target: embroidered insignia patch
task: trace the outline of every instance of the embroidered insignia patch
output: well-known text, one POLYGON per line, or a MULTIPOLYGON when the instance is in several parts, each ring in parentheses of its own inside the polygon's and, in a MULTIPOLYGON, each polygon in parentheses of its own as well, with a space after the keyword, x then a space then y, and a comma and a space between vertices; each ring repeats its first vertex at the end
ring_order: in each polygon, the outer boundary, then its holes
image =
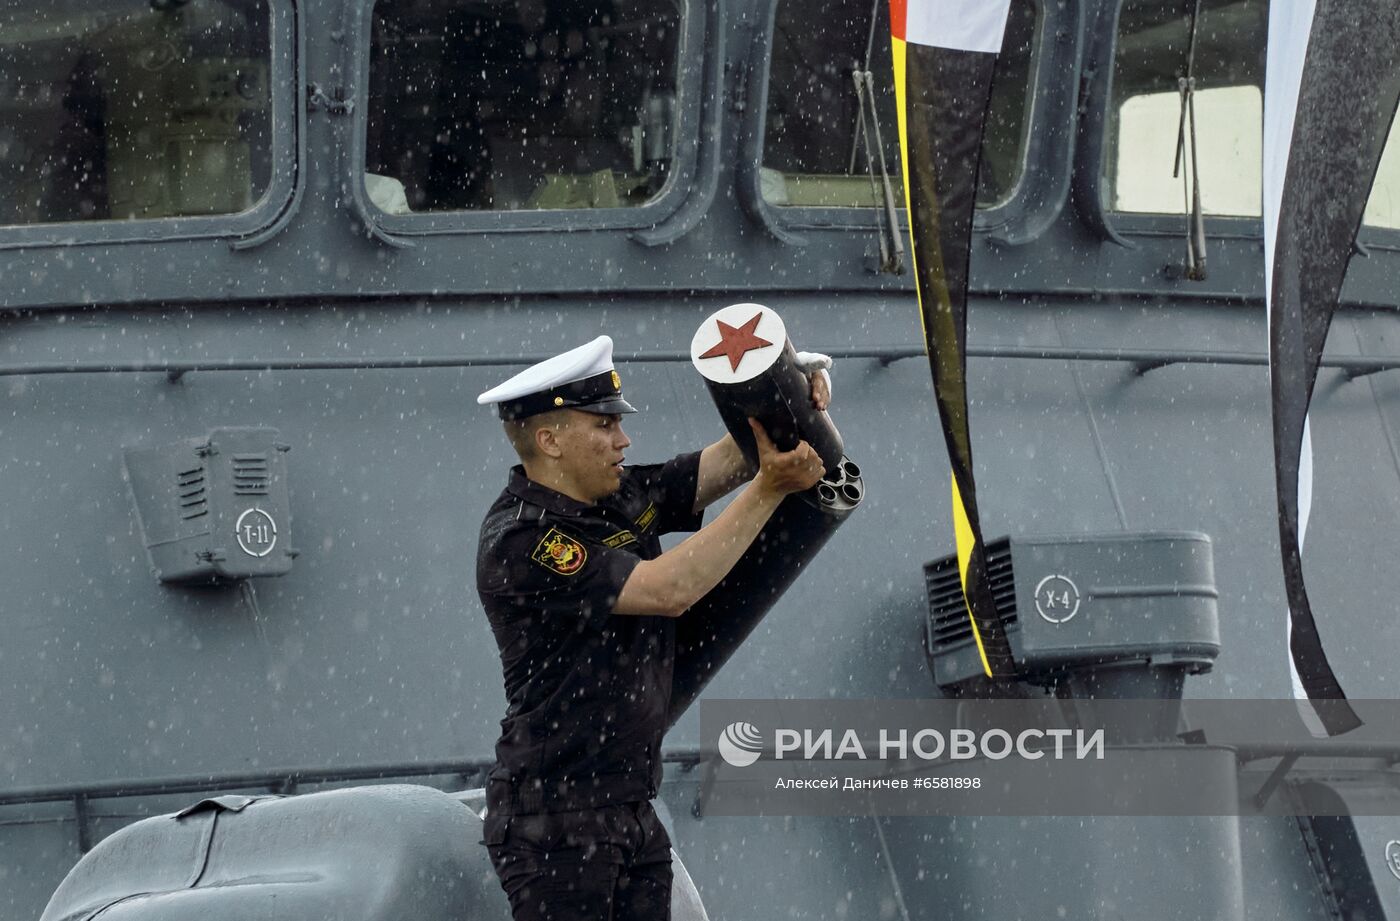
POLYGON ((535 549, 531 558, 545 567, 562 575, 572 575, 578 572, 585 563, 587 556, 586 548, 578 541, 553 528, 551 528, 535 549))
POLYGON ((629 530, 624 530, 616 533, 605 539, 603 543, 607 546, 614 549, 625 546, 636 541, 635 535, 629 530))
POLYGON ((657 511, 654 504, 650 504, 635 520, 640 530, 645 531, 649 528, 657 515, 657 511))

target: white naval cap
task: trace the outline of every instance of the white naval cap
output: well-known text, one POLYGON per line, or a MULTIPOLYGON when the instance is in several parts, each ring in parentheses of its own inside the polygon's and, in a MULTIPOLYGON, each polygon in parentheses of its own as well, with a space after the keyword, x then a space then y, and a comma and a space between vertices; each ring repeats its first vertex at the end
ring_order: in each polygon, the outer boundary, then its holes
POLYGON ((495 404, 499 417, 508 421, 558 409, 571 408, 599 414, 633 413, 637 411, 622 397, 620 380, 612 361, 613 342, 609 336, 603 335, 585 344, 535 364, 500 384, 478 395, 477 402, 481 405, 495 404))

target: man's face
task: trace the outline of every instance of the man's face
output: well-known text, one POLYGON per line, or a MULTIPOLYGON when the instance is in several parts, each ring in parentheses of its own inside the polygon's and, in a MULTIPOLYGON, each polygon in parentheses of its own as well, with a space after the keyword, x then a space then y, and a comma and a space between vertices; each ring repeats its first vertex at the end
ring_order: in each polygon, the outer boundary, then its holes
POLYGON ((612 494, 619 488, 623 471, 624 451, 632 444, 622 429, 619 415, 601 415, 571 409, 566 425, 557 430, 556 437, 563 453, 560 459, 579 490, 594 502, 612 494))

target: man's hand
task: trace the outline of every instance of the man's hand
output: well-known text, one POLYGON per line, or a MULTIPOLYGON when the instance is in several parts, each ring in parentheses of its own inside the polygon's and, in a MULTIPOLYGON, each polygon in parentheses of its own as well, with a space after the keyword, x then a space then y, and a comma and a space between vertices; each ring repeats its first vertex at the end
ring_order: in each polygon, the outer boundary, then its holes
POLYGON ((824 411, 829 407, 831 399, 831 382, 828 370, 832 365, 832 358, 824 354, 812 352, 797 352, 796 357, 796 366, 808 376, 812 406, 819 411, 824 411))
MULTIPOLYGON (((696 495, 692 510, 699 512, 729 493, 753 476, 753 469, 741 452, 732 435, 726 434, 722 439, 702 449, 696 495)), ((833 361, 828 355, 811 352, 800 352, 796 354, 798 368, 807 376, 809 384, 809 397, 813 408, 824 412, 831 403, 831 381, 827 370, 833 361)))
POLYGON ((754 434, 759 456, 759 470, 754 479, 754 486, 771 494, 782 496, 810 488, 820 480, 824 472, 824 465, 819 455, 806 441, 800 441, 796 448, 787 452, 779 451, 759 422, 751 417, 749 423, 754 434))
POLYGON ((825 411, 830 404, 831 397, 830 380, 828 373, 824 370, 813 371, 809 376, 811 401, 813 407, 819 411, 825 411))

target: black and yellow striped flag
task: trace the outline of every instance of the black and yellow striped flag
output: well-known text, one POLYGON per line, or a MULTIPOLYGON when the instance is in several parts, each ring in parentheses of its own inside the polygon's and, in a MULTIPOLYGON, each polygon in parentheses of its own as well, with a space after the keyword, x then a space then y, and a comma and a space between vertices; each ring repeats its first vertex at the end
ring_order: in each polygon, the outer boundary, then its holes
POLYGON ((1288 606, 1287 632, 1292 683, 1304 719, 1315 734, 1337 735, 1360 725, 1326 656, 1303 579, 1302 550, 1312 499, 1312 455, 1308 412, 1325 341, 1339 298, 1364 210, 1400 97, 1400 65, 1394 51, 1400 44, 1400 5, 1390 0, 1278 0, 1271 4, 1265 101, 1263 182, 1266 303, 1269 315, 1269 355, 1280 538, 1288 606))
POLYGON ((1015 675, 1006 635, 987 581, 983 539, 978 518, 966 390, 966 311, 971 237, 983 128, 991 92, 993 72, 1008 17, 1010 0, 891 0, 892 51, 905 196, 910 223, 915 280, 938 408, 952 468, 952 495, 958 558, 963 591, 984 671, 989 678, 1008 679, 1015 675))

